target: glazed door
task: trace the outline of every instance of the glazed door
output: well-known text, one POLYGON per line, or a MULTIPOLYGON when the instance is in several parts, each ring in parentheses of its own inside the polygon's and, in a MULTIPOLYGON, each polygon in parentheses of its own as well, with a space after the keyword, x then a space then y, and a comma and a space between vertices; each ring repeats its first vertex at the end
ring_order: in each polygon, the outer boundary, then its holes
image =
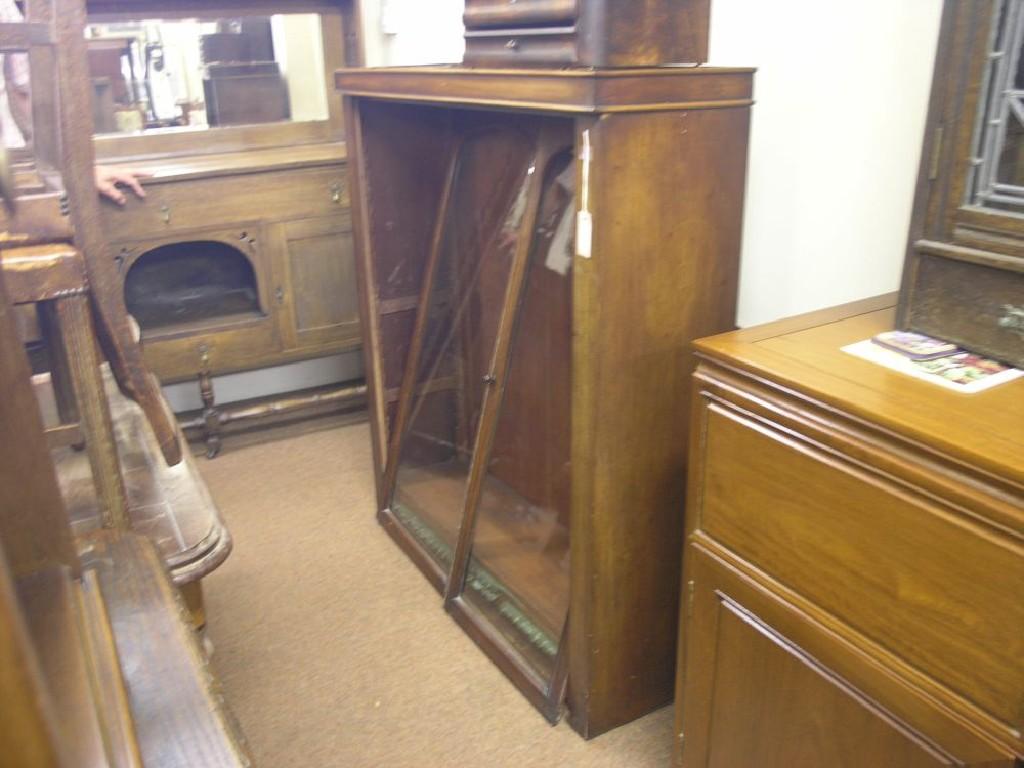
POLYGON ((469 114, 457 126, 435 224, 395 414, 385 474, 386 508, 445 591, 446 605, 488 653, 511 663, 500 665, 552 719, 561 696, 558 654, 568 603, 569 433, 572 229, 575 178, 571 121, 527 117, 501 120, 469 114))
POLYGON ((973 766, 1012 768, 1015 762, 907 686, 893 685, 893 677, 864 662, 862 655, 841 643, 835 636, 786 603, 741 576, 703 548, 691 545, 686 552, 688 584, 681 664, 685 671, 677 709, 677 763, 690 768, 725 768, 750 765, 771 768, 834 766, 843 768, 973 766))
POLYGON ((570 419, 573 231, 576 171, 571 150, 550 137, 552 144, 537 167, 539 189, 536 215, 526 250, 522 281, 508 331, 507 351, 496 357, 490 405, 492 414, 478 442, 446 604, 457 618, 482 632, 478 642, 493 655, 505 656, 515 662, 510 675, 551 720, 556 719, 566 675, 561 652, 569 601, 570 419))
POLYGON ((514 266, 530 178, 533 149, 529 134, 497 127, 456 139, 424 276, 417 318, 411 340, 395 418, 384 485, 389 489, 388 509, 431 559, 444 581, 451 566, 487 385, 507 293, 511 290, 514 266))

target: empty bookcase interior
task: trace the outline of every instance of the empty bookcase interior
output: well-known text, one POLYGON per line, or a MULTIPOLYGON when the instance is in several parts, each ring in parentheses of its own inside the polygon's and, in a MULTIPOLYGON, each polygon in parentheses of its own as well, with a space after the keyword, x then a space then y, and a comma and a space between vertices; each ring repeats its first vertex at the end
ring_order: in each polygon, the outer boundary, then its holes
MULTIPOLYGON (((707 71, 693 87, 741 94, 716 108, 650 110, 626 99, 620 113, 572 100, 538 108, 515 108, 516 75, 509 75, 511 90, 485 84, 481 92, 504 93, 503 109, 481 96, 433 101, 431 95, 473 86, 478 73, 451 69, 338 73, 342 92, 421 93, 404 99, 349 96, 350 152, 364 315, 381 522, 441 592, 451 614, 550 721, 559 718, 567 692, 573 726, 593 736, 670 700, 684 463, 679 435, 685 429, 688 341, 702 332, 732 328, 749 106, 750 71, 707 71)), ((575 86, 580 75, 561 73, 553 84, 575 86)))

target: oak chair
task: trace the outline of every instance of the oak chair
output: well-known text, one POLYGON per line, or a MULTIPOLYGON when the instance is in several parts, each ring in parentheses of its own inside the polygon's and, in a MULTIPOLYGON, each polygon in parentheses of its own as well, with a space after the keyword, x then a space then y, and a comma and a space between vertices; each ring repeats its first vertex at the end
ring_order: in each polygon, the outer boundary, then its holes
POLYGON ((104 530, 74 542, 54 472, 32 386, 25 352, 16 332, 0 276, 0 425, 5 440, 0 441, 0 690, 0 751, 5 765, 58 766, 208 766, 216 768, 251 765, 242 738, 225 706, 184 608, 152 543, 131 532, 104 530))

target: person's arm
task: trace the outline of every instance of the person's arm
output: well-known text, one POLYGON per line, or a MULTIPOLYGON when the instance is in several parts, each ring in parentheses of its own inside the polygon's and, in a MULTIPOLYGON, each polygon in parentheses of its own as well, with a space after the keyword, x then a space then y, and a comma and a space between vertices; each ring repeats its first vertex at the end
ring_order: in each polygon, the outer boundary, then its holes
POLYGON ((127 199, 121 189, 122 185, 132 190, 136 197, 142 199, 146 197, 146 192, 138 179, 152 177, 151 173, 139 170, 99 165, 95 165, 95 180, 98 193, 119 205, 125 205, 127 199))

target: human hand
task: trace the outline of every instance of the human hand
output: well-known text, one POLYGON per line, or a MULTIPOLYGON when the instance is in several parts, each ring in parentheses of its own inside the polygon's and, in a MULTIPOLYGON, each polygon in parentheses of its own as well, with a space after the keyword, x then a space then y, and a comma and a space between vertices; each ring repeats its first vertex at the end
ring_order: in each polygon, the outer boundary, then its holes
POLYGON ((141 199, 146 197, 146 193, 138 179, 152 177, 151 173, 139 170, 95 165, 95 181, 98 193, 122 207, 126 202, 126 198, 120 187, 122 185, 132 190, 137 197, 141 199))

